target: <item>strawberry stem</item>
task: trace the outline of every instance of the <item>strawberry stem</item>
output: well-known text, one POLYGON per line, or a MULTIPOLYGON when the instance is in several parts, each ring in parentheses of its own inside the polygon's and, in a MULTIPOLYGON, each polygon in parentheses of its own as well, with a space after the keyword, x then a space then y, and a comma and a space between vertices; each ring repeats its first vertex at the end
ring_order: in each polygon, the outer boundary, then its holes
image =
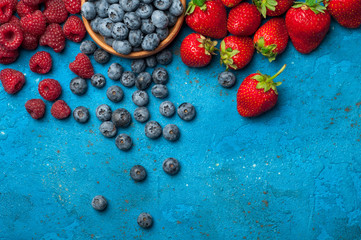
POLYGON ((267 79, 269 80, 273 80, 274 79, 282 73, 286 67, 286 64, 284 64, 282 68, 273 76, 267 79))

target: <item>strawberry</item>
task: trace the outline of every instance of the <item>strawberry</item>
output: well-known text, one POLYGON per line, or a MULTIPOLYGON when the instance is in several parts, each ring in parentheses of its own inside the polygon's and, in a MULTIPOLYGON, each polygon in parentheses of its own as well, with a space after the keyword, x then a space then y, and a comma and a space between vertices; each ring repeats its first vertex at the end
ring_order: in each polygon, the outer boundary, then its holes
POLYGON ((63 0, 64 3, 67 11, 72 14, 76 14, 80 12, 81 10, 81 0, 63 0))
POLYGON ((227 69, 229 68, 237 70, 244 68, 251 60, 253 56, 254 52, 254 47, 252 39, 253 38, 247 37, 227 36, 221 43, 221 47, 220 51, 221 55, 221 63, 225 64, 227 69))
POLYGON ((229 13, 227 23, 227 29, 231 34, 239 36, 249 36, 255 33, 256 29, 257 30, 261 23, 261 15, 255 5, 244 2, 233 8, 231 10, 229 13))
POLYGON ((56 52, 62 52, 65 47, 65 44, 66 40, 63 31, 60 25, 55 23, 48 25, 44 34, 40 37, 40 41, 39 41, 41 46, 48 46, 52 48, 56 52))
POLYGON ((259 115, 270 110, 276 105, 278 97, 277 86, 281 85, 281 82, 276 82, 272 81, 285 69, 286 65, 285 65, 273 76, 265 75, 260 73, 260 72, 250 75, 244 79, 239 88, 237 94, 237 109, 239 114, 244 117, 254 117, 259 115))
POLYGON ((69 65, 70 70, 80 77, 83 78, 88 78, 90 79, 94 74, 94 70, 91 62, 88 56, 82 53, 80 53, 76 56, 75 61, 71 62, 69 65))
POLYGON ((287 28, 284 19, 280 17, 276 18, 273 18, 268 21, 262 26, 258 29, 254 36, 253 40, 257 51, 268 58, 271 63, 274 59, 275 61, 276 56, 280 54, 284 51, 287 46, 289 37, 288 36, 287 28))
POLYGON ((7 68, 5 69, 3 69, 0 73, 0 79, 5 91, 10 94, 14 94, 21 90, 23 86, 25 83, 25 78, 24 74, 16 70, 7 68))
POLYGON ((253 2, 257 7, 259 11, 265 19, 266 17, 267 16, 279 16, 283 14, 289 9, 291 8, 294 2, 294 0, 253 0, 253 2))
POLYGON ((180 52, 181 58, 184 64, 190 67, 203 67, 209 64, 216 48, 217 42, 205 37, 200 34, 196 33, 192 33, 183 40, 180 48, 180 52))
POLYGON ((227 7, 231 8, 237 5, 241 2, 243 1, 241 0, 221 0, 223 4, 227 7))
POLYGON ((341 26, 348 28, 358 28, 361 24, 361 1, 359 0, 327 0, 329 1, 325 3, 326 7, 329 12, 341 26))
POLYGON ((326 35, 329 29, 331 20, 330 14, 327 12, 325 7, 317 3, 316 0, 306 0, 305 4, 302 2, 298 2, 290 9, 289 9, 286 15, 286 24, 289 35, 293 44, 297 51, 304 54, 310 53, 314 50, 319 46, 326 35))
POLYGON ((214 38, 219 39, 225 37, 227 33, 227 15, 226 10, 224 6, 220 0, 192 0, 188 5, 186 13, 186 22, 189 27, 195 31, 205 36, 214 38))

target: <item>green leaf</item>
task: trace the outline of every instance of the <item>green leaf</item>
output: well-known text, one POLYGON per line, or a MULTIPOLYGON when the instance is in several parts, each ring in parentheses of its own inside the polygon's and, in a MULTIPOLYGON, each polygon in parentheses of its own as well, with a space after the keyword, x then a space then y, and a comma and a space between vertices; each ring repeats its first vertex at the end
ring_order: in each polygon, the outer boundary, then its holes
POLYGON ((205 0, 192 0, 194 4, 200 7, 201 7, 205 4, 205 0))
POLYGON ((258 75, 254 75, 251 79, 257 80, 259 82, 263 82, 264 81, 264 77, 262 75, 256 74, 258 75))
POLYGON ((222 40, 221 45, 221 50, 222 52, 225 51, 225 44, 224 40, 222 40))

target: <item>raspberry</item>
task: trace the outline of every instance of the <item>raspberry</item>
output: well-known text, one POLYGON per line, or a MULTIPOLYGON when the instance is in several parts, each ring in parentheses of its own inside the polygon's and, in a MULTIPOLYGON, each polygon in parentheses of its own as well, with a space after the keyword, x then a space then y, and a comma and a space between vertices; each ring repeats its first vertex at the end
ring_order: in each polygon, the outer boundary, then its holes
POLYGON ((46 18, 48 23, 62 23, 67 20, 68 14, 68 13, 62 0, 48 0, 45 4, 45 8, 44 12, 43 12, 46 18))
POLYGON ((4 88, 5 91, 10 94, 14 94, 21 90, 23 86, 25 83, 25 78, 24 74, 16 70, 7 68, 8 69, 3 69, 0 73, 0 79, 4 88))
POLYGON ((90 60, 88 56, 82 53, 79 53, 76 57, 75 61, 74 61, 71 63, 69 65, 70 70, 80 77, 83 78, 91 78, 94 74, 94 70, 90 60))
POLYGON ((81 10, 81 0, 63 0, 64 3, 67 11, 71 14, 76 14, 80 12, 81 10))
POLYGON ((0 26, 0 44, 2 44, 6 49, 11 50, 15 50, 19 48, 23 40, 23 33, 21 27, 15 24, 11 23, 7 23, 0 26))
POLYGON ((20 0, 17 5, 16 8, 16 10, 19 16, 22 17, 27 16, 25 15, 30 14, 34 12, 39 9, 38 5, 32 6, 31 6, 24 4, 24 0, 20 0))
POLYGON ((31 6, 35 6, 39 5, 39 4, 44 2, 46 0, 23 0, 25 5, 31 6))
POLYGON ((62 89, 61 86, 58 81, 57 81, 53 79, 45 79, 41 81, 38 86, 38 90, 40 94, 45 100, 52 101, 56 100, 61 94, 62 93, 62 89))
POLYGON ((20 20, 21 19, 17 18, 14 14, 9 21, 8 23, 11 23, 21 27, 20 20))
POLYGON ((46 28, 46 19, 42 12, 40 10, 36 10, 34 13, 26 15, 25 17, 21 18, 21 25, 24 30, 24 32, 26 32, 36 36, 40 36, 41 35, 45 32, 46 28))
POLYGON ((37 36, 32 35, 32 34, 24 32, 24 38, 21 47, 27 50, 34 50, 38 47, 39 37, 37 36))
POLYGON ((39 51, 41 52, 38 52, 32 56, 29 62, 30 70, 36 73, 41 74, 45 74, 49 72, 51 70, 52 66, 52 60, 51 55, 47 52, 43 51, 39 51))
POLYGON ((10 64, 16 61, 19 55, 19 54, 18 50, 9 50, 4 47, 0 45, 0 64, 10 64))
POLYGON ((82 21, 79 17, 75 16, 70 16, 65 23, 63 27, 63 30, 66 37, 67 38, 72 41, 75 42, 81 42, 83 38, 84 38, 86 34, 86 30, 84 25, 82 21))
POLYGON ((45 109, 46 107, 44 101, 40 99, 30 99, 32 100, 28 100, 25 105, 26 111, 30 114, 33 119, 39 119, 43 117, 45 113, 45 109))
POLYGON ((49 25, 46 29, 45 33, 40 37, 40 45, 43 46, 48 46, 52 48, 56 52, 62 52, 65 47, 65 42, 66 40, 64 34, 60 25, 55 23, 49 25))
POLYGON ((54 118, 59 119, 63 119, 67 118, 71 114, 71 110, 69 106, 67 105, 65 101, 61 100, 57 100, 52 106, 51 109, 51 113, 54 118))
POLYGON ((15 9, 15 5, 13 0, 1 0, 0 3, 0 24, 2 24, 8 22, 12 16, 14 9, 15 9))

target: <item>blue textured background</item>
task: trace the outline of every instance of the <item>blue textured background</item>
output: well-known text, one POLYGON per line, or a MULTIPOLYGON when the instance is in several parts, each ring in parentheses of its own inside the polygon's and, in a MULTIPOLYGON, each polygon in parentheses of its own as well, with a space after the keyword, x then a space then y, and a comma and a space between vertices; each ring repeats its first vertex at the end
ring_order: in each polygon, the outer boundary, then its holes
MULTIPOLYGON (((135 122, 127 129, 118 131, 130 134, 135 144, 131 151, 126 153, 119 151, 114 144, 114 139, 105 139, 98 131, 99 122, 94 113, 96 107, 104 102, 113 108, 124 107, 133 113, 135 106, 131 101, 131 93, 136 90, 123 87, 125 98, 120 104, 110 103, 105 94, 107 87, 118 83, 108 80, 106 87, 100 90, 90 86, 86 96, 78 97, 71 93, 68 84, 75 75, 66 67, 79 51, 79 45, 69 41, 63 54, 56 54, 48 48, 38 48, 51 52, 54 63, 52 72, 44 76, 32 73, 28 67, 28 61, 34 52, 22 51, 20 59, 9 67, 25 72, 27 83, 20 93, 10 96, 0 87, 0 239, 170 239, 321 239, 361 239, 361 208, 360 117, 361 91, 359 43, 361 35, 360 29, 348 30, 333 22, 330 31, 320 48, 309 55, 298 54, 290 43, 285 53, 272 64, 257 53, 249 66, 237 72, 238 83, 233 89, 225 90, 218 85, 216 77, 224 68, 219 66, 219 56, 205 69, 191 69, 182 64, 179 55, 180 41, 192 31, 185 26, 171 48, 175 55, 172 64, 167 67, 170 74, 169 99, 178 105, 186 101, 193 103, 199 113, 193 122, 184 122, 176 116, 168 120, 159 114, 158 107, 161 101, 152 97, 149 106, 152 120, 157 120, 163 125, 174 122, 181 128, 181 139, 173 144, 163 139, 151 140, 144 136, 144 124, 135 122), (273 111, 254 119, 245 119, 238 115, 236 109, 236 90, 246 76, 258 70, 273 75, 285 62, 288 66, 278 80, 285 80, 279 88, 279 102, 273 111), (37 90, 38 82, 46 77, 59 80, 63 88, 62 97, 72 109, 83 104, 91 110, 91 121, 85 125, 79 124, 72 118, 62 121, 54 119, 50 114, 51 103, 47 102, 47 114, 41 122, 31 119, 23 106, 28 99, 40 97, 37 90), (161 164, 166 157, 176 157, 181 163, 181 173, 171 178, 162 171, 161 164), (142 164, 148 170, 148 179, 142 183, 134 183, 129 176, 129 169, 136 164, 142 164), (143 211, 151 213, 155 219, 154 228, 142 231, 136 224, 136 217, 143 211), (109 208, 100 214, 91 208, 90 201, 96 194, 103 194, 109 201, 109 208)), ((113 57, 104 67, 93 61, 96 72, 105 74, 111 62, 119 62, 130 71, 130 61, 113 57)))

